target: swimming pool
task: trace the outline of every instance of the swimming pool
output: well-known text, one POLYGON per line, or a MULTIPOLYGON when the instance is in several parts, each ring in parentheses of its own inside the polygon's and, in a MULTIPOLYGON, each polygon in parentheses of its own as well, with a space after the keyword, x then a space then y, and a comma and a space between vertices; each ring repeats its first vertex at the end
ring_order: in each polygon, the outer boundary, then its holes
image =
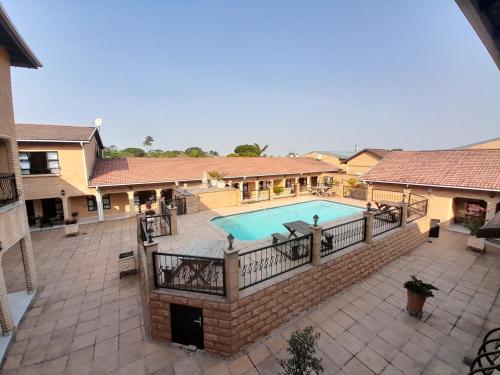
POLYGON ((212 222, 227 233, 231 233, 236 239, 243 240, 259 240, 270 237, 273 232, 286 233, 287 231, 282 224, 288 222, 302 220, 311 224, 313 223, 313 215, 318 214, 320 224, 326 222, 335 220, 354 215, 363 211, 363 208, 338 203, 322 200, 309 201, 311 202, 300 203, 260 210, 244 213, 214 218, 212 222))

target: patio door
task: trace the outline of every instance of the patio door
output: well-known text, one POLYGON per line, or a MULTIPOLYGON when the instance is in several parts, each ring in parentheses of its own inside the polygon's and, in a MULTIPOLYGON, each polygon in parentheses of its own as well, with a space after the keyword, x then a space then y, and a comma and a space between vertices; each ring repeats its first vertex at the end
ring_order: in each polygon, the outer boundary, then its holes
POLYGON ((171 319, 172 341, 184 345, 193 345, 200 349, 204 349, 203 324, 202 309, 189 306, 170 304, 171 314, 171 319))

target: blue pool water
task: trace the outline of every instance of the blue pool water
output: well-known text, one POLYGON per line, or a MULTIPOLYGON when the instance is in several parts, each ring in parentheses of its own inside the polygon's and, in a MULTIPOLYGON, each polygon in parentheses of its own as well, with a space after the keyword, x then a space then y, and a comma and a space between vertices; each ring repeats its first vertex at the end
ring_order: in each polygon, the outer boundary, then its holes
POLYGON ((313 223, 313 217, 316 213, 319 217, 319 224, 354 215, 363 211, 362 208, 321 200, 307 202, 288 205, 233 215, 214 218, 212 222, 227 233, 231 233, 236 239, 243 240, 258 240, 270 237, 272 233, 287 233, 286 228, 281 224, 293 221, 302 220, 311 224, 313 223))

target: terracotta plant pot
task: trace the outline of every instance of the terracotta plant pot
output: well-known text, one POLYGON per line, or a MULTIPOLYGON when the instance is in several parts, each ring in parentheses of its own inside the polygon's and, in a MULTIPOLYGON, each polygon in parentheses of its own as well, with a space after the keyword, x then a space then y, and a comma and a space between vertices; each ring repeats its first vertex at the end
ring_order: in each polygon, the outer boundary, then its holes
POLYGON ((410 316, 419 318, 422 317, 422 311, 427 297, 421 294, 415 293, 407 289, 407 310, 410 316))

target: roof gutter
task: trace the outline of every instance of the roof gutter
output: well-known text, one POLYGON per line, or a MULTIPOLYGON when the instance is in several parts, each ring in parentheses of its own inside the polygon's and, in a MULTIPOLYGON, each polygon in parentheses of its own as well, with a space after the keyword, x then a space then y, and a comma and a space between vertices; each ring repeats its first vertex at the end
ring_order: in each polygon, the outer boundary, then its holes
POLYGON ((481 188, 461 187, 445 185, 424 184, 405 182, 397 182, 387 181, 375 180, 363 179, 363 182, 368 182, 385 183, 389 184, 406 185, 422 186, 429 187, 448 188, 452 189, 473 190, 479 191, 496 192, 500 192, 500 189, 489 189, 481 188))
POLYGON ((17 142, 21 142, 40 143, 75 143, 79 144, 84 143, 91 143, 87 140, 76 140, 72 141, 54 140, 36 140, 22 139, 18 139, 17 142))

